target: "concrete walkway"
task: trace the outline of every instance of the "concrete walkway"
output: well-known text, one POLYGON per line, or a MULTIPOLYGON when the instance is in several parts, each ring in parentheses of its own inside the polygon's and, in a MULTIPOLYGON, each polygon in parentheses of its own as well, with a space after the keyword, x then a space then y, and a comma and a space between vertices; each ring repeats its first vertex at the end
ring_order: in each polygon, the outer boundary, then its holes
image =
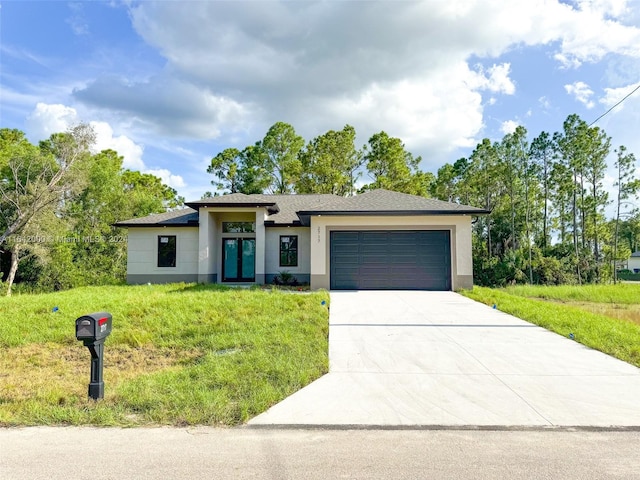
POLYGON ((331 292, 329 348, 330 373, 250 421, 248 425, 358 425, 381 426, 494 426, 517 427, 589 426, 596 427, 627 426, 640 427, 640 369, 516 318, 451 292, 361 291, 362 292, 331 292))

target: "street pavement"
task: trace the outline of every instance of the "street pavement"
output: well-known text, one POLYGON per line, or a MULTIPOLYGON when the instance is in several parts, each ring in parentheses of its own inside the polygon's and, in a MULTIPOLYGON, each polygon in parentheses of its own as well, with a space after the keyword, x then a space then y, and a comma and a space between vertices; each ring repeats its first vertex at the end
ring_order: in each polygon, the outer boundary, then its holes
POLYGON ((531 431, 399 430, 349 430, 244 428, 226 429, 204 428, 147 428, 125 429, 116 428, 35 427, 0 429, 0 480, 116 480, 139 479, 155 480, 234 479, 422 479, 437 480, 468 479, 483 480, 556 479, 571 480, 640 479, 640 431, 606 431, 537 430, 531 431))
POLYGON ((389 291, 358 291, 354 292, 331 292, 329 344, 330 372, 324 376, 250 421, 249 425, 438 426, 599 426, 640 426, 640 369, 500 311, 473 301, 453 292, 389 291))

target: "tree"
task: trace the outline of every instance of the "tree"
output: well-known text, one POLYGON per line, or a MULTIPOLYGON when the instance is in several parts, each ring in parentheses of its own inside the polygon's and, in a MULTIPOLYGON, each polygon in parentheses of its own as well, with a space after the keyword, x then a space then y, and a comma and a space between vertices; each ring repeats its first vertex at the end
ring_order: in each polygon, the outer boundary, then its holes
POLYGON ((354 191, 354 184, 357 178, 357 169, 362 165, 363 157, 362 152, 356 149, 355 144, 356 129, 347 124, 340 132, 331 130, 309 142, 307 146, 300 154, 302 173, 295 187, 297 193, 316 193, 335 194, 340 196, 353 195, 354 191))
POLYGON ((551 172, 554 150, 554 144, 549 133, 543 131, 532 142, 530 150, 530 156, 533 163, 535 165, 539 180, 542 184, 543 202, 542 238, 540 243, 543 248, 547 247, 549 243, 549 233, 550 229, 549 222, 549 208, 550 194, 551 172))
POLYGON ((95 140, 95 134, 90 126, 81 124, 71 128, 66 134, 53 134, 49 140, 42 142, 40 149, 35 149, 26 139, 21 131, 4 129, 0 130, 0 146, 2 150, 2 176, 0 180, 0 199, 2 203, 3 229, 0 235, 0 246, 9 237, 20 232, 34 216, 47 207, 57 203, 68 192, 73 188, 73 167, 78 160, 89 155, 89 149, 95 140))
POLYGON ((211 163, 207 169, 208 173, 215 175, 218 181, 211 181, 211 184, 220 189, 227 189, 233 194, 239 192, 239 172, 242 167, 241 162, 241 154, 239 150, 235 148, 227 148, 211 159, 211 163))
POLYGON ((616 173, 617 173, 614 185, 617 189, 616 211, 613 252, 612 264, 613 278, 615 284, 617 281, 617 270, 616 263, 618 259, 618 242, 620 230, 620 221, 622 205, 633 195, 637 193, 640 188, 640 182, 636 179, 635 174, 636 159, 633 153, 627 153, 626 147, 622 145, 616 150, 617 158, 615 162, 616 173))
POLYGON ((592 242, 593 248, 593 256, 595 263, 595 276, 596 282, 600 282, 601 248, 600 242, 602 234, 606 231, 604 227, 605 218, 604 209, 608 203, 608 194, 604 189, 602 183, 604 179, 607 166, 606 159, 610 151, 610 139, 605 133, 597 127, 587 128, 586 137, 586 147, 587 151, 584 168, 584 175, 589 187, 589 193, 585 207, 586 213, 585 217, 589 223, 587 231, 592 242))
MULTIPOLYGON (((4 244, 9 246, 11 257, 11 264, 7 281, 7 295, 11 295, 12 287, 22 254, 29 249, 25 243, 30 243, 16 237, 22 233, 39 233, 34 227, 48 213, 61 207, 80 185, 75 167, 82 160, 90 156, 89 149, 95 139, 95 134, 90 126, 81 123, 63 134, 54 134, 38 148, 29 143, 23 133, 17 130, 0 129, 0 210, 2 214, 2 222, 0 226, 0 247, 4 244)), ((31 251, 37 248, 32 246, 31 251)))
POLYGON ((426 185, 422 176, 418 175, 418 167, 422 157, 414 158, 412 154, 405 150, 405 146, 399 138, 390 137, 386 132, 382 131, 373 135, 365 148, 364 158, 367 169, 374 181, 367 185, 365 189, 373 189, 380 188, 405 193, 423 196, 428 196, 428 185, 426 185))
MULTIPOLYGON (((498 200, 501 196, 501 191, 496 181, 499 171, 497 147, 490 142, 490 140, 485 138, 481 143, 476 146, 470 157, 470 163, 466 171, 466 180, 470 192, 470 197, 473 204, 482 205, 484 209, 492 211, 496 205, 498 200)), ((478 223, 478 229, 485 229, 486 233, 486 252, 488 258, 493 256, 492 226, 493 218, 493 211, 492 214, 484 217, 478 223)))
POLYGON ((127 213, 124 218, 130 218, 136 216, 144 216, 154 212, 164 211, 181 207, 184 203, 184 198, 177 195, 176 190, 162 183, 162 179, 151 174, 126 169, 122 173, 123 190, 128 199, 127 213))
POLYGON ((253 159, 257 160, 258 168, 262 167, 271 180, 266 189, 271 193, 285 194, 293 192, 295 184, 298 180, 301 173, 301 167, 298 155, 304 145, 304 139, 297 135, 293 127, 283 122, 276 122, 267 132, 259 146, 261 155, 256 155, 257 152, 252 152, 253 159))

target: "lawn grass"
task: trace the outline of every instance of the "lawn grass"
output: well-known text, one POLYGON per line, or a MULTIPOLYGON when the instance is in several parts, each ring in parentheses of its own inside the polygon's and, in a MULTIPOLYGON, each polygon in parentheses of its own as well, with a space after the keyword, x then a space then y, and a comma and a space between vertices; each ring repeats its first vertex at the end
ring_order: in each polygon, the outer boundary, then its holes
POLYGON ((232 289, 212 285, 172 284, 162 285, 87 287, 58 293, 0 298, 0 425, 74 424, 121 425, 171 424, 235 425, 244 422, 328 371, 327 345, 328 325, 327 292, 301 294, 274 290, 232 289), (87 399, 90 365, 90 352, 75 339, 75 318, 102 309, 113 314, 113 331, 105 344, 105 399, 97 402, 87 399))
POLYGON ((593 299, 595 303, 605 303, 614 304, 619 297, 621 303, 627 303, 638 290, 635 285, 596 286, 590 285, 581 287, 537 287, 533 286, 496 289, 477 287, 460 293, 468 297, 488 305, 495 305, 498 309, 567 337, 572 334, 576 341, 634 365, 640 367, 640 324, 587 310, 574 302, 591 303, 586 299, 593 299), (542 299, 553 299, 553 303, 542 299))

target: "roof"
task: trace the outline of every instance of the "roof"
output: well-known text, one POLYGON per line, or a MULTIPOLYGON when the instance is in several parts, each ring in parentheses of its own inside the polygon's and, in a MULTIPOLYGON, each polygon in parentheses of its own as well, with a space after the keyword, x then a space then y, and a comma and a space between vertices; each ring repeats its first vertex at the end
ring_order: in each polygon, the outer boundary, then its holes
POLYGON ((469 206, 380 189, 349 197, 342 197, 330 194, 275 195, 257 194, 247 195, 240 193, 213 197, 185 203, 191 208, 119 222, 116 226, 137 226, 190 225, 197 224, 199 208, 212 207, 238 208, 243 207, 263 207, 267 209, 268 217, 264 225, 308 225, 309 217, 313 215, 478 215, 491 213, 486 210, 469 206))
POLYGON ((637 252, 633 252, 630 257, 640 257, 640 251, 635 251, 637 252))
POLYGON ((475 207, 402 193, 381 189, 377 189, 356 196, 343 198, 341 202, 325 205, 315 209, 301 211, 297 212, 302 215, 308 214, 345 215, 359 214, 376 215, 382 214, 411 215, 473 214, 477 215, 490 213, 489 211, 475 207))
POLYGON ((199 224, 199 213, 195 210, 191 208, 186 208, 184 209, 176 210, 132 219, 115 223, 115 226, 122 227, 144 227, 167 226, 193 226, 197 227, 199 224))
POLYGON ((343 200, 345 198, 330 194, 254 194, 248 195, 240 193, 213 197, 188 203, 185 204, 194 209, 205 207, 266 207, 269 214, 267 224, 290 225, 300 222, 297 212, 302 210, 320 208, 343 200))

